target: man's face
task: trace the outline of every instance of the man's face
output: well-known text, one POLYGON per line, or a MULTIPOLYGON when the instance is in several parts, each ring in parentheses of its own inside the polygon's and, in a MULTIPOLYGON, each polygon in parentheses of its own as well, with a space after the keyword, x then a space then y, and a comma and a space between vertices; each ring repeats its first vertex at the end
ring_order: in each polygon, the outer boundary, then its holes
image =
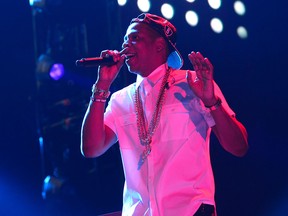
POLYGON ((123 45, 122 45, 125 49, 125 54, 127 55, 126 64, 130 72, 138 74, 144 77, 148 76, 155 68, 155 59, 157 52, 155 44, 155 39, 159 36, 145 24, 137 23, 132 23, 128 28, 125 35, 123 45))

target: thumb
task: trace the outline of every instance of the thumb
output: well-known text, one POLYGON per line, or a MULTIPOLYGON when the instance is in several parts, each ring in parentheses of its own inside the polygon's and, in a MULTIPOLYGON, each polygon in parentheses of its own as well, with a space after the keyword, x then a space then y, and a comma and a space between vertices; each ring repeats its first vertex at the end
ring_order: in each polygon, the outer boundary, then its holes
POLYGON ((196 84, 199 80, 199 79, 196 74, 197 73, 192 73, 191 71, 187 70, 186 73, 186 78, 188 83, 191 87, 196 84))
POLYGON ((124 63, 125 59, 125 55, 121 55, 117 62, 117 64, 116 64, 119 71, 121 69, 124 63))

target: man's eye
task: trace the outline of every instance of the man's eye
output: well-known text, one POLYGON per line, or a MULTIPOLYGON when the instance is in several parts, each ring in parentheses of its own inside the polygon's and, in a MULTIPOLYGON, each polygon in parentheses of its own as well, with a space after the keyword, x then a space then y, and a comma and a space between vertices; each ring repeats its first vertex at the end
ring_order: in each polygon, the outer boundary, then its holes
POLYGON ((138 40, 139 37, 136 35, 134 36, 132 36, 132 40, 138 40))

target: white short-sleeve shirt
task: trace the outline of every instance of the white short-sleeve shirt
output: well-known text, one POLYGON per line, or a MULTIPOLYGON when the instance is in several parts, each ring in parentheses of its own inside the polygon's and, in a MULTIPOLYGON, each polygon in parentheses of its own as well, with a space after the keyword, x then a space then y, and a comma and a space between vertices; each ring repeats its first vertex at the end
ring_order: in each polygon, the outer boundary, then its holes
MULTIPOLYGON (((123 194, 123 204, 122 215, 127 216, 134 215, 173 216, 177 215, 186 216, 190 216, 194 214, 202 203, 215 205, 214 196, 214 179, 210 160, 209 143, 211 128, 215 123, 208 109, 207 110, 201 101, 191 90, 186 80, 186 73, 188 72, 195 76, 195 71, 176 70, 172 70, 170 75, 164 103, 162 110, 159 124, 152 138, 152 151, 139 170, 138 163, 144 148, 140 143, 137 130, 137 123, 134 102, 135 89, 140 85, 140 92, 147 121, 150 122, 155 106, 162 80, 165 73, 167 65, 163 64, 145 78, 138 76, 136 82, 112 94, 111 98, 105 112, 105 124, 113 130, 117 136, 119 143, 122 159, 125 178, 125 182, 123 194)), ((219 88, 215 82, 215 88, 217 96, 221 98, 223 106, 230 115, 235 115, 229 107, 219 88)))

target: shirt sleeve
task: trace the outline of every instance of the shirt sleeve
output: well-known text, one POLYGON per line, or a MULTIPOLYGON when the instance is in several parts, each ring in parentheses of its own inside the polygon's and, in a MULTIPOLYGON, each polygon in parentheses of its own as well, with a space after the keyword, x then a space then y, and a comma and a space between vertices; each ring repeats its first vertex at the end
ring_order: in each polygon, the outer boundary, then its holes
MULTIPOLYGON (((214 82, 215 94, 216 96, 220 98, 222 102, 222 106, 225 110, 230 116, 235 116, 235 115, 234 111, 230 108, 221 90, 217 84, 218 83, 214 82)), ((201 101, 200 100, 201 106, 204 112, 203 111, 203 115, 205 120, 209 126, 209 127, 213 127, 215 124, 215 122, 211 114, 209 109, 205 107, 204 103, 201 101)))
POLYGON ((104 117, 104 124, 110 128, 112 130, 113 130, 116 135, 117 135, 117 133, 115 121, 115 117, 113 112, 111 111, 113 110, 112 107, 113 101, 115 98, 115 94, 112 94, 107 106, 105 110, 104 117))

